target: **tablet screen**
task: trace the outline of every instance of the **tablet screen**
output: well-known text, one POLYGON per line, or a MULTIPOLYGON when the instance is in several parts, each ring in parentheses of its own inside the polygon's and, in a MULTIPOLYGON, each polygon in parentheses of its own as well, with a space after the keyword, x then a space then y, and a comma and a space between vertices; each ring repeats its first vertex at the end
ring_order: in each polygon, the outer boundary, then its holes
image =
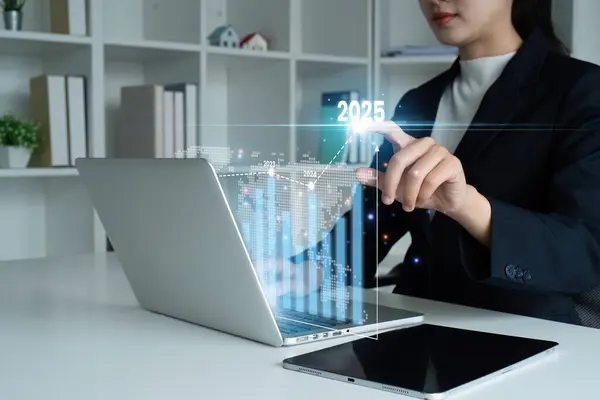
POLYGON ((424 324, 417 326, 379 334, 378 339, 366 338, 284 360, 285 363, 311 369, 429 394, 443 393, 498 371, 555 347, 558 343, 539 340, 507 336, 424 324))

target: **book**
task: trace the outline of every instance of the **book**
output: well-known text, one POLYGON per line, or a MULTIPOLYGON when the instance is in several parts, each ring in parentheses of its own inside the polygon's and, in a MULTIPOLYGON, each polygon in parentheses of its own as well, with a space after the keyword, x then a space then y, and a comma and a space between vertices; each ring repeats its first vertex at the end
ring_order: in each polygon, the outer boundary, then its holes
POLYGON ((174 149, 174 153, 181 153, 185 154, 185 123, 184 118, 185 114, 184 105, 184 93, 180 92, 174 92, 174 149))
POLYGON ((30 79, 30 108, 32 119, 39 124, 40 146, 33 152, 28 167, 65 167, 70 165, 69 149, 66 83, 65 77, 57 75, 41 75, 30 79))
POLYGON ((175 154, 175 141, 174 110, 175 106, 174 101, 174 93, 170 91, 163 91, 163 134, 164 156, 168 157, 173 154, 175 154))
POLYGON ((87 157, 88 140, 87 133, 86 100, 86 81, 84 77, 80 76, 66 76, 67 109, 69 152, 70 165, 74 167, 76 158, 83 158, 87 157))
POLYGON ((119 113, 118 132, 116 142, 116 156, 122 158, 157 158, 172 157, 172 153, 165 150, 164 99, 164 88, 159 85, 149 85, 127 86, 121 88, 121 102, 119 113))
POLYGON ((183 103, 184 110, 183 114, 184 124, 184 148, 188 149, 196 147, 198 142, 198 90, 196 84, 184 83, 176 83, 165 85, 165 90, 183 93, 183 103))
POLYGON ((87 0, 51 0, 50 7, 50 28, 51 32, 71 35, 84 36, 88 34, 88 26, 87 0))

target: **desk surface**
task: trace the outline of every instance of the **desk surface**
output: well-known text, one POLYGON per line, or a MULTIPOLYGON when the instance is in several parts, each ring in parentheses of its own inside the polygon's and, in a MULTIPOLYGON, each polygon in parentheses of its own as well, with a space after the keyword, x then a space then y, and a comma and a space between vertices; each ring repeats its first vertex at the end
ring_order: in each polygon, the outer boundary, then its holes
MULTIPOLYGON (((116 258, 111 253, 58 259, 44 259, 0 263, 0 399, 58 399, 62 400, 99 399, 225 399, 302 400, 318 398, 363 399, 400 399, 404 396, 364 388, 286 370, 279 365, 284 358, 337 343, 332 341, 289 348, 274 348, 148 312, 139 308, 116 258)), ((597 396, 597 367, 600 360, 600 331, 563 324, 380 293, 379 303, 424 312, 429 323, 554 340, 562 344, 556 356, 532 368, 510 373, 459 398, 464 399, 570 399, 580 390, 586 398, 597 396)))

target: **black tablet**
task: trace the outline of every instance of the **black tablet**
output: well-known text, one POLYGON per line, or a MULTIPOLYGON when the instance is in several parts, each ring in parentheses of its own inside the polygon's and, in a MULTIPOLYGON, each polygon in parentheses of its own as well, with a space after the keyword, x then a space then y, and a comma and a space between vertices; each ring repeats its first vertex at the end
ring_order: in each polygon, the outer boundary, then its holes
POLYGON ((516 368, 530 363, 554 350, 558 346, 556 342, 452 328, 427 324, 382 333, 376 338, 363 338, 347 343, 286 359, 283 363, 284 368, 351 383, 423 399, 441 399, 516 368))

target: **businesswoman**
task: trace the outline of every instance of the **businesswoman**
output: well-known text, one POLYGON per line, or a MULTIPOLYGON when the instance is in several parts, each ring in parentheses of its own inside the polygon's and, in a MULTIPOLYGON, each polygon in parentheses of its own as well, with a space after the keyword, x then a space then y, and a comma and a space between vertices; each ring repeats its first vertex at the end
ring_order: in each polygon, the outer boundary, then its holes
POLYGON ((425 17, 439 41, 459 48, 459 57, 449 70, 405 94, 399 103, 392 121, 368 126, 367 130, 385 134, 385 141, 371 169, 358 169, 358 180, 366 186, 365 207, 374 211, 379 200, 378 227, 365 219, 364 263, 365 285, 372 285, 376 269, 376 255, 382 260, 394 243, 408 233, 412 235, 412 244, 403 263, 396 268, 395 292, 449 302, 576 324, 591 323, 578 307, 585 295, 600 284, 600 70, 597 66, 571 58, 555 35, 551 24, 551 0, 419 0, 425 17), (379 235, 379 253, 375 247, 374 235, 379 235))

